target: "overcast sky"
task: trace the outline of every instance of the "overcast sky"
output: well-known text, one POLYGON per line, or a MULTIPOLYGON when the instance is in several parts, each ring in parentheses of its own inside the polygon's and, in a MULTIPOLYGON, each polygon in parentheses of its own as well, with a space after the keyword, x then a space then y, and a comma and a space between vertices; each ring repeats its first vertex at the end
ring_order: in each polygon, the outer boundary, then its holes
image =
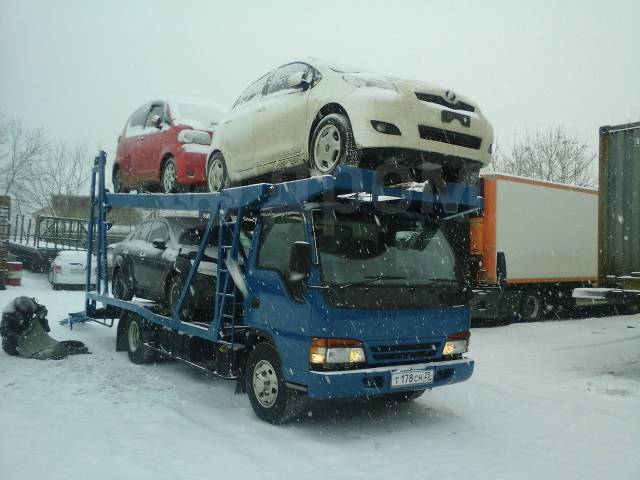
POLYGON ((230 105, 250 82, 278 65, 307 55, 358 65, 383 74, 428 81, 464 94, 476 101, 493 124, 499 144, 506 144, 523 131, 560 124, 596 149, 598 126, 640 120, 640 1, 626 1, 425 1, 234 1, 74 1, 0 0, 0 109, 6 117, 20 118, 26 126, 42 126, 49 138, 84 144, 92 151, 102 147, 113 157, 117 137, 130 113, 144 102, 170 94, 214 100, 230 105))

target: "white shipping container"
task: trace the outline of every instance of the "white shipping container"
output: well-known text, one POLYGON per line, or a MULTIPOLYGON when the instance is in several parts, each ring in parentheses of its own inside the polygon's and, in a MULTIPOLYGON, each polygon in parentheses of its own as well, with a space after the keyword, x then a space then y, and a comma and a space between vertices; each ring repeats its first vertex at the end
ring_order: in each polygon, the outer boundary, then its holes
POLYGON ((487 175, 483 177, 485 197, 485 214, 483 220, 484 254, 487 271, 487 281, 496 280, 495 264, 496 252, 504 252, 507 266, 507 280, 509 284, 515 284, 595 281, 597 277, 597 222, 598 194, 597 190, 504 175, 487 175))

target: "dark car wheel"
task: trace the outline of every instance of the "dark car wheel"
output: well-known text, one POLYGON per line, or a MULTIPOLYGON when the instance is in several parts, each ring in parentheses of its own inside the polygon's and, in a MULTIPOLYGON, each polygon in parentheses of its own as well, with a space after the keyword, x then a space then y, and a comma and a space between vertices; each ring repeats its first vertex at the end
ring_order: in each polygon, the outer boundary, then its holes
POLYGON ((114 193, 128 193, 129 190, 127 189, 123 186, 122 173, 120 169, 121 168, 116 168, 114 171, 112 179, 114 193))
POLYGON ((348 165, 359 166, 359 156, 350 122, 346 115, 336 113, 327 115, 319 122, 314 131, 310 147, 309 171, 311 176, 329 175, 333 174, 339 165, 348 165))
POLYGON ((133 283, 131 277, 130 268, 126 265, 123 266, 113 271, 112 286, 112 293, 115 298, 128 301, 132 299, 134 295, 133 283))
POLYGON ((171 157, 165 161, 162 171, 161 180, 161 184, 162 192, 166 194, 170 193, 174 193, 178 190, 177 175, 177 170, 175 160, 171 157))
POLYGON ((215 152, 210 160, 207 172, 207 181, 209 192, 220 192, 230 185, 228 173, 224 156, 221 152, 215 152))
MULTIPOLYGON (((183 281, 180 275, 176 274, 173 274, 167 283, 167 286, 165 290, 165 302, 172 315, 179 302, 183 285, 183 281)), ((189 304, 192 296, 188 294, 184 305, 180 314, 181 320, 188 320, 191 318, 189 304)))
POLYGON ((138 316, 133 316, 130 320, 127 329, 127 349, 129 358, 133 363, 138 364, 151 363, 154 359, 156 353, 144 343, 149 343, 152 339, 153 327, 142 318, 138 316))
POLYGON ((277 353, 274 347, 267 343, 262 343, 253 346, 248 358, 245 374, 245 388, 249 396, 251 405, 256 415, 264 421, 274 424, 282 424, 296 417, 300 412, 304 398, 301 393, 288 387, 285 383, 281 371, 281 364, 277 353))

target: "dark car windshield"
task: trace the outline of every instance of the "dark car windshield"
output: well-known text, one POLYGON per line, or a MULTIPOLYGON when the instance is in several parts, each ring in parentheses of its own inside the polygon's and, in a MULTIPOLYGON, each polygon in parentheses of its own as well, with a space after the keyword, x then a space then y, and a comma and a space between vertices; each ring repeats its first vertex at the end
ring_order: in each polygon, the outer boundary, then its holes
POLYGON ((436 283, 449 284, 453 286, 460 285, 461 281, 456 263, 456 257, 439 224, 420 221, 407 216, 394 216, 365 212, 342 214, 332 211, 314 211, 314 225, 323 281, 332 284, 348 284, 360 282, 368 282, 372 285, 427 285, 436 283))
MULTIPOLYGON (((201 228, 191 228, 187 229, 180 235, 179 240, 180 245, 199 245, 205 232, 205 227, 201 228)), ((217 237, 218 235, 216 231, 213 231, 210 235, 208 245, 213 246, 217 245, 217 237)))

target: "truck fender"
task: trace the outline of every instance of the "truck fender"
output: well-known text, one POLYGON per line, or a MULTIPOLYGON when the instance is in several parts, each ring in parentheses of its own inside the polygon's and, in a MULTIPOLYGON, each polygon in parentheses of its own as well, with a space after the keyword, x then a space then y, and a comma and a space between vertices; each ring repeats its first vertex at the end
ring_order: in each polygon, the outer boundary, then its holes
POLYGON ((245 370, 248 357, 254 346, 260 343, 268 343, 274 347, 278 351, 272 335, 267 331, 259 329, 251 328, 246 334, 246 338, 244 344, 244 348, 240 357, 238 360, 238 375, 235 392, 237 394, 241 394, 246 393, 245 386, 245 370))

